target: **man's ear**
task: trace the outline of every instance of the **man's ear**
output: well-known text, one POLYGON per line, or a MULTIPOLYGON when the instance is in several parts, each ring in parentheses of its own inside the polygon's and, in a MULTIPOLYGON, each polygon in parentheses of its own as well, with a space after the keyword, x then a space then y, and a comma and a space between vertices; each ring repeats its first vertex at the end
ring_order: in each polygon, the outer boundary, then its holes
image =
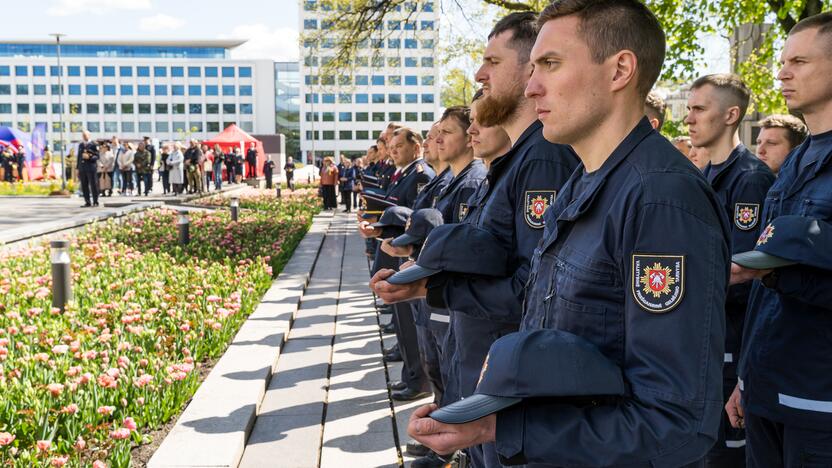
POLYGON ((727 126, 738 126, 740 120, 740 110, 738 106, 731 106, 725 110, 725 122, 727 126))
POLYGON ((628 85, 636 78, 638 61, 636 56, 632 51, 626 50, 622 50, 607 59, 614 65, 614 71, 611 83, 611 91, 618 91, 625 88, 628 85))

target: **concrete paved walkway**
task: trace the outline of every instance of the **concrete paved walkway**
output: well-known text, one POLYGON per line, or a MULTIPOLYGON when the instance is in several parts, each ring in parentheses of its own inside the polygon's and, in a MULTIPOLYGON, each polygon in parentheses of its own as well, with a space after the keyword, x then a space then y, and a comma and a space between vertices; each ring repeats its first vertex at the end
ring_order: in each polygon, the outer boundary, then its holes
MULTIPOLYGON (((379 331, 379 317, 373 305, 374 299, 368 288, 368 268, 363 239, 356 233, 354 216, 339 213, 331 224, 307 288, 269 384, 239 466, 247 468, 274 467, 392 467, 403 465, 402 453, 407 439, 404 429, 411 410, 428 400, 396 406, 389 399, 388 375, 396 381, 401 373, 398 367, 387 368, 381 359, 382 341, 379 331)), ((385 337, 385 346, 393 343, 385 337)))

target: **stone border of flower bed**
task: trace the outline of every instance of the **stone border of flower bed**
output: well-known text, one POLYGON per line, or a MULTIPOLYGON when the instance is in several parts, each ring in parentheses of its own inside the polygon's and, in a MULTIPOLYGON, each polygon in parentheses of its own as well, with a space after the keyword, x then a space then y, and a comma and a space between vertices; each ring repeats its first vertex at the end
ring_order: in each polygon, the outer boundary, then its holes
POLYGON ((145 202, 143 203, 133 204, 117 208, 105 209, 83 214, 70 218, 39 225, 8 229, 0 233, 0 245, 20 242, 66 230, 78 228, 91 223, 103 221, 112 218, 116 218, 163 206, 162 202, 145 202))
POLYGON ((240 329, 225 353, 212 369, 149 462, 147 468, 190 467, 236 467, 239 463, 270 377, 275 370, 280 353, 319 254, 327 230, 333 218, 332 212, 314 216, 312 225, 281 272, 254 311, 240 329))

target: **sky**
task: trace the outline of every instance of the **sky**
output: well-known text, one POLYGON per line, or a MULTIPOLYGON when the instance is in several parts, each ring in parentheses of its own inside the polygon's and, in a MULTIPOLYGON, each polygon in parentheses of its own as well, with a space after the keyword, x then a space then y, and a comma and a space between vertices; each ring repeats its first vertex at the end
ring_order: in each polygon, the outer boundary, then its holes
MULTIPOLYGON (((48 39, 50 33, 60 32, 67 35, 66 39, 139 39, 152 40, 175 39, 248 39, 247 43, 232 51, 232 58, 245 59, 269 58, 276 61, 293 61, 298 59, 299 0, 157 0, 7 0, 4 4, 5 20, 0 31, 0 39, 48 39)), ((726 45, 717 38, 708 38, 706 42, 706 57, 703 73, 728 71, 726 45)), ((448 25, 452 23, 464 34, 469 27, 454 11, 446 11, 441 21, 448 25)), ((484 39, 488 28, 481 32, 484 39)))

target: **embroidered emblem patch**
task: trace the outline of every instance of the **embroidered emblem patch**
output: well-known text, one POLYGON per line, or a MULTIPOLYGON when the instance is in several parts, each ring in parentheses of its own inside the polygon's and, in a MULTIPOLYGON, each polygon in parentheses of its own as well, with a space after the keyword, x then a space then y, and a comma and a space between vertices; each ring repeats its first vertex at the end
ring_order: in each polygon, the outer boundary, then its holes
POLYGON ((756 245, 758 246, 764 244, 766 244, 769 239, 773 236, 775 227, 771 224, 768 224, 764 229, 758 239, 756 245))
POLYGON ((745 231, 750 230, 758 224, 759 204, 741 203, 736 203, 735 208, 734 221, 737 228, 745 231))
POLYGON ((421 191, 425 188, 425 186, 428 184, 424 183, 419 183, 421 184, 417 184, 417 194, 422 192, 421 191))
POLYGON ((676 307, 682 300, 684 293, 684 256, 641 254, 632 254, 632 292, 636 303, 645 310, 652 313, 665 313, 676 307))
POLYGON ((468 204, 466 203, 461 203, 459 204, 458 213, 458 220, 460 220, 464 219, 468 212, 468 204))
POLYGON ((524 216, 525 220, 530 227, 537 229, 544 228, 544 222, 543 216, 548 207, 554 204, 556 195, 556 191, 552 190, 538 190, 534 191, 526 191, 525 196, 525 203, 524 216))
POLYGON ((360 211, 367 211, 367 202, 365 197, 361 195, 360 200, 360 211))
POLYGON ((488 365, 489 355, 487 354, 482 367, 480 375, 478 380, 477 385, 478 386, 484 377, 485 374, 488 367, 488 365))
POLYGON ((408 217, 404 228, 405 232, 409 231, 411 224, 412 217, 408 217))

